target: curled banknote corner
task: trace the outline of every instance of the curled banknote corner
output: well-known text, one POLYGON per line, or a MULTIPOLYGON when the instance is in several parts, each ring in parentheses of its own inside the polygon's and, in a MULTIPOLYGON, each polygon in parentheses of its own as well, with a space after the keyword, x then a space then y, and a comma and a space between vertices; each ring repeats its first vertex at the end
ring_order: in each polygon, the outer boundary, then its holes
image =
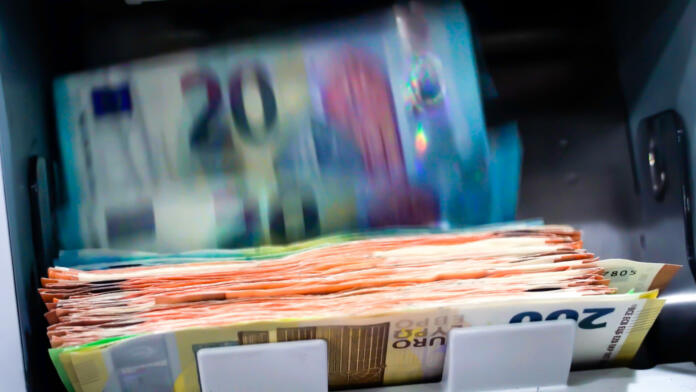
POLYGON ((627 293, 632 290, 638 292, 654 290, 663 290, 669 283, 676 273, 680 270, 681 266, 677 265, 669 264, 638 262, 624 259, 606 259, 597 263, 604 269, 604 277, 610 281, 609 286, 617 289, 619 293, 627 293))
POLYGON ((197 257, 202 253, 152 259, 150 254, 139 255, 152 264, 97 270, 51 267, 39 292, 47 307, 48 335, 53 348, 49 353, 65 385, 72 390, 122 391, 136 388, 190 391, 199 389, 195 352, 203 348, 323 338, 328 345, 330 387, 334 388, 430 381, 441 376, 449 331, 453 328, 561 319, 575 319, 577 327, 573 359, 575 365, 596 365, 628 362, 632 359, 663 306, 656 289, 664 287, 678 268, 672 265, 616 259, 600 260, 582 247, 581 233, 569 226, 526 225, 522 224, 463 231, 394 230, 373 235, 357 234, 291 245, 257 257, 197 257))

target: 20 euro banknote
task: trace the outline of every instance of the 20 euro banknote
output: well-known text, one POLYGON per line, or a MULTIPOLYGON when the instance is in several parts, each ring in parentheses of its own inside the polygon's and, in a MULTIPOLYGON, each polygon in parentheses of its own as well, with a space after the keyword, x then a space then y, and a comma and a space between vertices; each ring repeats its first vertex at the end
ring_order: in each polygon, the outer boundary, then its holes
POLYGON ((425 6, 411 4, 356 20, 318 28, 134 62, 62 77, 54 83, 66 197, 59 221, 62 248, 106 247, 163 251, 243 246, 289 242, 330 232, 397 225, 438 224, 453 226, 485 223, 514 208, 517 182, 510 176, 512 198, 490 197, 489 150, 468 21, 460 4, 425 6), (513 208, 494 208, 490 203, 509 203, 513 208))

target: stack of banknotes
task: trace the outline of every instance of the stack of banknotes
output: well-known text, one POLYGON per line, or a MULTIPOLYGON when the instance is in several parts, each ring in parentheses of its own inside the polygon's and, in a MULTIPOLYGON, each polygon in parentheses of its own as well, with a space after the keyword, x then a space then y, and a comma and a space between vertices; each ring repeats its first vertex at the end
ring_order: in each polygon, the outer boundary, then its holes
POLYGON ((57 221, 62 249, 107 248, 169 252, 206 248, 230 248, 287 243, 335 232, 407 225, 455 227, 514 219, 522 151, 516 131, 486 134, 473 41, 466 15, 460 4, 446 1, 433 6, 409 3, 349 21, 127 63, 57 78, 54 90, 62 165, 62 203, 57 221))
MULTIPOLYGON (((113 254, 116 268, 86 270, 55 266, 42 281, 41 296, 47 306, 48 334, 52 347, 49 354, 69 391, 200 390, 195 354, 203 348, 314 339, 327 341, 329 382, 332 388, 417 382, 435 380, 441 376, 449 332, 452 328, 573 318, 578 323, 572 362, 577 365, 627 362, 632 359, 663 305, 657 294, 678 270, 677 266, 616 259, 600 260, 582 247, 581 233, 570 227, 514 225, 477 230, 436 232, 393 232, 337 236, 281 247, 216 254, 167 257, 144 253, 141 259, 134 253, 122 260, 136 266, 126 266, 113 254)), ((79 256, 88 260, 88 252, 79 256)))

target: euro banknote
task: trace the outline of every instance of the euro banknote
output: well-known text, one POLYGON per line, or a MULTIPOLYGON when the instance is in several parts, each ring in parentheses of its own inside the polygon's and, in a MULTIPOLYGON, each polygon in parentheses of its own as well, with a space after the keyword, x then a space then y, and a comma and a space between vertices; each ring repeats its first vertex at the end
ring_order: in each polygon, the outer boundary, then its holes
POLYGON ((401 225, 431 225, 451 228, 513 218, 519 177, 508 172, 513 166, 519 172, 520 146, 516 131, 492 144, 501 151, 492 155, 483 116, 471 33, 464 9, 453 3, 428 6, 412 3, 345 22, 138 61, 62 77, 55 81, 55 98, 66 197, 58 221, 61 244, 63 249, 110 248, 171 252, 193 249, 231 248, 291 242, 327 233, 401 225), (497 167, 507 170, 488 170, 493 156, 497 167), (493 195, 494 189, 507 195, 493 195))
POLYGON ((428 309, 405 309, 396 313, 379 316, 324 319, 300 319, 219 327, 205 327, 101 341, 86 346, 51 349, 51 356, 66 386, 72 391, 117 391, 140 390, 163 391, 200 391, 195 354, 205 348, 314 339, 322 339, 327 342, 329 383, 332 388, 351 386, 386 385, 437 380, 441 376, 446 350, 448 332, 453 328, 551 320, 565 318, 577 320, 573 357, 574 365, 625 363, 631 359, 660 311, 663 301, 655 298, 656 292, 561 299, 543 299, 496 301, 428 309))
POLYGON ((287 253, 259 259, 193 258, 181 263, 164 263, 99 270, 52 267, 39 292, 47 307, 48 336, 53 347, 49 353, 66 386, 74 390, 198 390, 195 353, 202 348, 323 338, 328 344, 330 386, 336 388, 435 380, 441 375, 448 330, 461 327, 562 319, 576 320, 577 338, 573 359, 578 366, 626 362, 632 358, 660 310, 663 301, 656 299, 657 290, 664 288, 680 267, 674 265, 615 259, 600 260, 582 247, 581 233, 569 226, 511 226, 478 230, 433 232, 401 231, 387 235, 346 238, 337 242, 299 246, 287 253))

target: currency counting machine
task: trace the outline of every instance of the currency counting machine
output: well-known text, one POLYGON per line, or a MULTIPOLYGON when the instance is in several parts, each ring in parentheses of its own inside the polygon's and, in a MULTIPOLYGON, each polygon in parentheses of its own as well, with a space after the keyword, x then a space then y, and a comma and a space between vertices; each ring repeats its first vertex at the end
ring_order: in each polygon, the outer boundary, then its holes
MULTIPOLYGON (((663 261, 684 266, 663 295, 668 302, 629 369, 598 369, 572 372, 569 389, 583 384, 587 390, 695 390, 696 384, 696 267, 692 213, 693 163, 696 140, 696 0, 525 2, 465 0, 465 6, 474 29, 480 57, 497 88, 497 95, 483 100, 488 125, 518 120, 524 153, 517 219, 543 217, 547 222, 571 224, 583 230, 586 244, 601 256, 663 261)), ((0 348, 2 390, 57 390, 62 387, 47 354, 46 326, 36 290, 40 278, 58 252, 51 217, 57 183, 55 119, 51 99, 51 80, 57 75, 256 34, 291 25, 307 24, 388 6, 390 2, 355 2, 283 1, 266 5, 245 1, 167 1, 7 0, 0 2, 0 155, 1 159, 0 226, 0 348)), ((427 386, 409 386, 402 390, 426 390, 427 386)))

